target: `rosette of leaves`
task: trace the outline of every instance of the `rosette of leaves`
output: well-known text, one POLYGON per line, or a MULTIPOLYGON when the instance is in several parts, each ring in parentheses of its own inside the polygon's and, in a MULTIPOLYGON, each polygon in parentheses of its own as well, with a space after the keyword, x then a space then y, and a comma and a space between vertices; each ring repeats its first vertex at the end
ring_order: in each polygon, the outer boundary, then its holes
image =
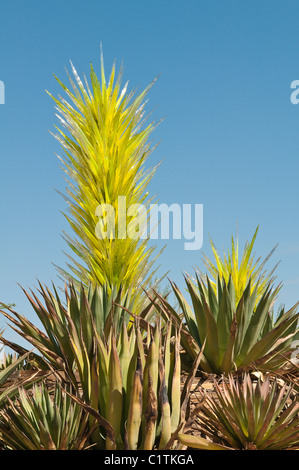
POLYGON ((0 436, 7 449, 12 450, 84 450, 87 446, 90 433, 93 430, 88 428, 88 416, 82 407, 79 405, 56 384, 54 390, 49 391, 44 384, 33 386, 30 393, 23 388, 20 388, 16 401, 9 400, 1 412, 0 417, 0 436))
POLYGON ((144 319, 153 306, 147 307, 147 311, 139 315, 129 314, 129 301, 125 302, 126 297, 113 297, 101 287, 96 290, 93 286, 87 293, 83 286, 79 296, 74 286, 70 285, 66 292, 66 306, 60 299, 56 291, 52 293, 41 285, 40 290, 44 303, 35 295, 27 295, 46 331, 39 329, 25 317, 11 310, 3 313, 9 320, 17 333, 32 344, 38 352, 33 358, 45 368, 48 364, 50 369, 62 383, 70 386, 72 399, 82 407, 89 415, 89 425, 92 432, 91 441, 98 449, 143 449, 164 448, 180 423, 181 415, 181 392, 180 329, 172 327, 171 322, 165 322, 162 329, 159 321, 154 327, 144 319), (134 318, 128 328, 128 317, 134 318))
POLYGON ((181 443, 190 447, 209 450, 288 450, 299 449, 299 419, 298 415, 299 405, 297 397, 293 395, 292 387, 286 384, 278 385, 277 381, 271 382, 268 375, 264 380, 260 378, 256 381, 251 380, 249 375, 245 374, 241 383, 231 376, 220 384, 215 382, 215 397, 207 396, 196 418, 198 429, 196 430, 206 437, 179 434, 179 439, 181 443))
POLYGON ((187 291, 191 299, 190 305, 175 283, 171 284, 182 313, 178 313, 166 300, 160 297, 161 311, 166 316, 174 318, 178 322, 184 321, 182 332, 182 344, 190 361, 194 361, 206 339, 205 351, 199 368, 206 372, 219 374, 231 372, 235 370, 245 370, 253 367, 268 370, 278 369, 286 364, 293 351, 292 342, 297 330, 299 314, 297 310, 297 304, 285 313, 283 309, 274 321, 273 316, 273 305, 276 294, 276 290, 269 285, 257 302, 258 292, 258 283, 252 291, 250 279, 237 305, 235 300, 236 296, 235 288, 231 276, 227 282, 218 276, 216 293, 208 277, 207 284, 198 275, 194 283, 189 277, 185 277, 187 291))

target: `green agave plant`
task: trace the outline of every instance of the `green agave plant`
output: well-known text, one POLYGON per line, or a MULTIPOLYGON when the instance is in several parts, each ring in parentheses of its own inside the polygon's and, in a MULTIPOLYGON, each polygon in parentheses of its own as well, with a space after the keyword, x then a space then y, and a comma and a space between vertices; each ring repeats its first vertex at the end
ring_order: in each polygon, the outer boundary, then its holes
POLYGON ((61 97, 57 99, 52 96, 56 104, 61 125, 57 137, 66 155, 61 160, 68 178, 67 199, 69 213, 65 215, 75 236, 64 235, 69 247, 77 258, 70 257, 69 272, 60 270, 66 278, 83 284, 87 287, 89 283, 112 286, 137 289, 140 284, 145 287, 149 286, 155 272, 153 266, 157 257, 152 257, 154 248, 148 244, 148 238, 129 236, 128 227, 138 219, 137 213, 127 214, 119 197, 125 198, 126 207, 136 207, 141 204, 148 209, 149 200, 147 187, 157 168, 145 169, 146 162, 152 150, 148 139, 155 127, 153 123, 145 125, 145 98, 153 83, 137 96, 132 93, 127 94, 127 83, 121 90, 122 69, 116 79, 114 64, 107 84, 105 76, 103 57, 101 57, 101 79, 99 80, 92 66, 90 73, 91 87, 87 81, 83 84, 72 64, 74 80, 70 77, 71 88, 69 89, 57 78, 67 96, 68 101, 61 97), (106 203, 113 207, 115 226, 108 228, 108 213, 104 212, 99 220, 98 207, 106 203), (109 238, 114 230, 114 236, 109 238))
MULTIPOLYGON (((131 309, 134 299, 131 294, 115 287, 109 289, 106 285, 97 287, 90 284, 89 288, 85 289, 82 284, 79 293, 73 282, 65 286, 65 300, 61 299, 54 285, 53 291, 39 283, 39 288, 37 294, 23 290, 43 327, 44 332, 38 328, 24 316, 10 308, 0 312, 12 323, 11 328, 37 349, 41 356, 31 353, 39 367, 44 368, 43 357, 56 369, 60 369, 64 363, 68 363, 71 369, 74 362, 74 353, 70 343, 70 334, 81 335, 82 321, 84 326, 84 339, 89 350, 92 340, 92 334, 94 327, 99 335, 108 335, 111 328, 115 328, 118 333, 124 322, 128 326, 130 316, 126 310, 131 309)), ((153 309, 149 306, 141 313, 144 317, 153 309)), ((13 350, 15 346, 6 342, 13 350)))
POLYGON ((268 376, 265 380, 259 379, 256 384, 251 380, 249 375, 245 374, 241 384, 231 376, 220 385, 215 383, 216 398, 207 397, 197 416, 197 423, 200 431, 205 437, 182 434, 178 435, 180 443, 190 447, 209 450, 225 450, 229 449, 242 450, 282 450, 299 449, 299 419, 298 415, 299 407, 298 399, 292 395, 292 388, 285 385, 279 386, 277 382, 271 383, 268 376))
MULTIPOLYGON (((257 227, 250 242, 246 242, 242 255, 239 254, 239 241, 232 236, 231 239, 231 250, 221 258, 212 240, 210 239, 211 248, 215 259, 214 264, 205 254, 203 260, 210 276, 210 280, 216 292, 217 286, 217 281, 218 275, 228 283, 230 276, 234 285, 236 302, 238 303, 250 279, 251 281, 251 288, 254 289, 256 285, 258 286, 256 302, 258 301, 270 283, 273 284, 274 280, 273 274, 277 265, 268 274, 264 269, 265 265, 277 247, 273 248, 266 258, 262 262, 260 257, 254 260, 253 248, 258 233, 259 227, 257 227)), ((278 292, 282 286, 278 286, 276 291, 278 292)))
POLYGON ((72 398, 89 413, 89 426, 93 428, 96 424, 100 427, 92 433, 92 441, 99 449, 151 449, 157 446, 163 449, 180 422, 181 399, 180 384, 181 365, 180 360, 180 332, 178 328, 174 333, 170 322, 165 322, 162 329, 159 322, 155 327, 146 321, 146 315, 151 313, 152 305, 139 315, 131 314, 136 318, 128 325, 129 309, 130 303, 127 297, 122 298, 120 293, 113 298, 103 287, 91 287, 87 293, 83 286, 79 296, 72 283, 66 291, 66 307, 61 301, 56 291, 52 294, 49 290, 40 286, 40 292, 44 300, 44 306, 36 295, 27 295, 46 332, 41 331, 25 318, 12 310, 3 313, 13 325, 14 330, 35 347, 39 354, 33 356, 37 364, 47 365, 62 383, 70 383, 72 388, 72 398), (121 306, 116 305, 115 299, 119 299, 121 306))
POLYGON ((0 438, 4 444, 6 449, 13 450, 84 450, 87 446, 89 435, 91 431, 88 427, 88 416, 83 409, 77 404, 56 384, 54 391, 50 391, 42 384, 40 385, 34 385, 29 394, 24 388, 20 388, 17 398, 14 402, 9 399, 7 404, 0 414, 0 438))
POLYGON ((129 333, 124 326, 121 335, 117 338, 113 332, 107 341, 94 333, 94 341, 93 354, 88 355, 83 341, 78 337, 73 347, 76 352, 76 366, 79 377, 78 382, 73 384, 77 391, 82 387, 81 405, 88 404, 86 410, 90 412, 92 416, 90 423, 94 423, 93 419, 99 423, 100 428, 93 433, 92 438, 97 444, 97 449, 116 450, 150 450, 156 448, 164 449, 180 423, 181 413, 181 402, 180 379, 181 370, 179 353, 180 345, 179 331, 172 342, 171 337, 171 324, 166 325, 166 330, 163 335, 159 323, 149 332, 146 343, 143 342, 138 319, 129 333))
POLYGON ((185 277, 187 290, 191 298, 192 309, 178 287, 172 282, 172 287, 182 312, 182 318, 170 305, 166 300, 160 297, 163 313, 179 322, 183 319, 185 324, 182 330, 182 344, 187 354, 193 362, 202 347, 204 340, 206 340, 203 358, 199 366, 204 372, 220 374, 253 367, 270 370, 279 368, 286 364, 292 352, 291 344, 297 329, 299 314, 297 310, 297 304, 287 312, 281 311, 279 316, 274 322, 272 309, 276 291, 269 285, 257 303, 258 289, 258 283, 252 291, 251 281, 249 281, 237 305, 235 301, 236 295, 234 285, 230 277, 227 283, 223 278, 218 277, 216 293, 208 277, 206 283, 196 275, 196 283, 189 278, 185 277))
POLYGON ((26 362, 30 354, 31 353, 27 353, 23 355, 18 357, 9 357, 7 361, 5 357, 1 364, 0 373, 0 410, 8 399, 11 398, 18 394, 19 386, 30 387, 37 381, 41 380, 40 375, 39 377, 37 369, 27 376, 21 377, 17 381, 13 376, 14 372, 18 371, 23 369, 26 362))

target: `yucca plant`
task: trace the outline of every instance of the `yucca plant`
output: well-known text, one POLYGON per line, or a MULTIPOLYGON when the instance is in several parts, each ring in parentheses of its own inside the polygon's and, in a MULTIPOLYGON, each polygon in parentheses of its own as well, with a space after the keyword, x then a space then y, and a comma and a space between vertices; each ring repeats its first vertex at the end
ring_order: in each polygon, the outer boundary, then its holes
POLYGON ((292 388, 285 384, 281 386, 276 381, 271 382, 268 376, 263 380, 259 378, 257 382, 252 381, 249 375, 245 374, 241 383, 231 376, 220 385, 215 382, 215 397, 207 397, 197 416, 198 431, 205 437, 182 434, 178 436, 181 443, 190 447, 209 450, 233 449, 238 450, 282 450, 299 449, 299 403, 297 398, 292 395, 292 388))
MULTIPOLYGON (((242 255, 239 254, 239 242, 238 238, 231 237, 231 250, 221 258, 221 257, 215 245, 210 238, 211 247, 215 260, 214 262, 205 255, 203 255, 203 260, 204 264, 207 268, 210 281, 216 292, 217 286, 217 279, 220 275, 227 283, 230 276, 234 285, 236 303, 238 303, 250 279, 252 291, 257 284, 258 287, 256 301, 257 302, 268 287, 270 283, 273 284, 275 279, 273 275, 277 265, 268 273, 263 269, 277 247, 275 246, 262 262, 260 258, 255 259, 253 251, 254 244, 258 233, 259 227, 257 227, 251 240, 246 242, 242 255)), ((281 287, 279 285, 276 289, 278 293, 281 287)))
POLYGON ((34 386, 30 393, 23 388, 20 388, 19 393, 15 401, 9 400, 5 407, 0 414, 0 438, 4 444, 6 449, 13 450, 83 450, 87 447, 89 440, 89 435, 91 431, 88 426, 88 416, 85 411, 66 394, 57 384, 53 391, 49 391, 43 384, 34 386))
POLYGON ((204 340, 206 340, 203 358, 199 367, 206 372, 220 374, 253 367, 270 370, 279 368, 285 364, 292 351, 291 342, 297 330, 299 313, 297 311, 297 304, 287 312, 282 312, 278 319, 273 322, 273 302, 277 291, 269 285, 257 303, 258 287, 257 283, 252 291, 250 279, 237 305, 235 301, 236 295, 232 277, 227 282, 222 278, 218 277, 216 293, 208 277, 206 284, 200 277, 196 276, 196 282, 185 276, 187 290, 191 298, 192 309, 178 287, 172 282, 172 286, 182 312, 182 317, 172 308, 166 300, 160 297, 163 313, 177 320, 177 323, 184 319, 184 326, 182 330, 182 344, 193 362, 202 347, 204 340))
MULTIPOLYGON (((116 79, 114 64, 108 83, 105 77, 103 58, 101 55, 101 76, 100 81, 91 65, 90 75, 91 85, 86 81, 84 85, 72 64, 74 80, 70 77, 71 88, 68 88, 57 78, 69 101, 61 97, 57 99, 53 96, 61 125, 56 136, 66 154, 61 160, 67 176, 68 185, 66 198, 69 211, 65 215, 75 236, 65 234, 65 238, 75 257, 70 256, 69 271, 60 270, 66 278, 83 284, 87 287, 90 283, 128 288, 137 290, 139 285, 148 287, 155 271, 152 266, 157 258, 152 256, 155 247, 148 245, 148 237, 130 235, 129 228, 138 219, 137 206, 141 204, 148 210, 149 199, 147 186, 155 172, 155 168, 146 169, 146 162, 152 150, 148 139, 155 127, 154 123, 146 124, 144 100, 152 84, 137 96, 132 92, 127 94, 127 84, 121 89, 122 69, 116 79), (110 215, 105 211, 98 214, 98 206, 103 208, 106 203, 113 207, 113 228, 108 221, 110 215), (123 201, 127 207, 136 208, 135 213, 127 214, 123 201)), ((138 291, 143 299, 143 291, 138 291)))

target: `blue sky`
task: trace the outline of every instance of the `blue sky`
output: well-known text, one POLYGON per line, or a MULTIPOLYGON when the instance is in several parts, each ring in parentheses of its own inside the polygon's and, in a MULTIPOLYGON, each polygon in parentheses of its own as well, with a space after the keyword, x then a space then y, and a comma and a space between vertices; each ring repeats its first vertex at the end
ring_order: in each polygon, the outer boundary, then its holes
MULTIPOLYGON (((60 234, 68 228, 61 212, 65 210, 65 202, 54 189, 64 192, 65 184, 56 154, 61 153, 59 145, 50 134, 56 123, 53 103, 44 90, 57 95, 60 91, 53 74, 67 82, 66 71, 70 58, 81 76, 88 75, 90 61, 99 72, 101 42, 104 50, 105 67, 108 72, 115 58, 118 67, 124 61, 124 83, 128 78, 130 88, 141 90, 159 74, 159 78, 149 95, 148 110, 154 109, 154 119, 166 118, 153 135, 155 142, 161 142, 151 157, 151 165, 164 160, 151 184, 152 194, 157 193, 161 203, 204 204, 204 243, 201 251, 185 251, 182 240, 170 240, 160 260, 160 274, 169 271, 169 277, 183 287, 182 272, 192 272, 195 265, 202 267, 202 253, 210 254, 209 233, 221 252, 229 247, 231 234, 235 234, 237 223, 241 248, 253 234, 256 226, 260 227, 255 249, 257 256, 265 257, 275 245, 279 245, 268 266, 272 267, 280 260, 276 273, 283 286, 278 302, 290 307, 299 299, 299 234, 298 199, 299 149, 299 106, 290 102, 291 81, 299 79, 299 39, 298 24, 299 4, 295 1, 253 0, 245 2, 213 0, 207 2, 195 0, 152 1, 50 0, 2 0, 0 8, 0 79, 5 85, 5 104, 0 106, 0 147, 1 169, 0 202, 1 227, 0 236, 0 300, 7 302, 16 302, 18 311, 35 321, 34 316, 18 284, 26 288, 35 288, 38 279, 47 284, 60 282, 54 264, 64 266, 66 259, 62 251, 67 248, 60 234)), ((15 339, 14 334, 7 328, 6 336, 15 339)), ((7 324, 0 319, 0 328, 7 324)))

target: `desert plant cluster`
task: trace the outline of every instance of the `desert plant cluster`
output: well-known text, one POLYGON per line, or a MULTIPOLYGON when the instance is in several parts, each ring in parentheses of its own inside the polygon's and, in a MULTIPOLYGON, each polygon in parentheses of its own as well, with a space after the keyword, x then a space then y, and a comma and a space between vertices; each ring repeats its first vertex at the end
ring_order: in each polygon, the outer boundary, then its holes
POLYGON ((1 316, 20 339, 20 344, 11 342, 1 331, 1 341, 11 352, 3 355, 0 365, 0 450, 7 450, 267 450, 290 450, 299 448, 299 372, 297 350, 299 312, 296 305, 288 310, 277 306, 281 284, 277 284, 274 269, 268 273, 265 267, 273 251, 263 260, 255 257, 253 250, 258 228, 242 252, 234 236, 228 253, 221 257, 211 240, 213 260, 204 255, 205 274, 199 270, 184 276, 184 290, 170 280, 167 288, 161 289, 162 279, 157 279, 155 267, 157 256, 148 239, 99 237, 94 231, 98 223, 97 207, 108 202, 118 211, 119 196, 125 196, 130 204, 150 204, 148 186, 157 168, 147 169, 146 162, 153 149, 148 139, 157 124, 148 122, 145 98, 151 86, 139 94, 127 92, 127 84, 121 88, 122 70, 116 78, 114 65, 107 82, 102 58, 100 79, 91 66, 90 81, 80 78, 73 65, 69 88, 57 79, 66 97, 54 97, 59 123, 56 136, 64 152, 60 160, 66 173, 68 210, 65 215, 73 235, 64 234, 70 253, 67 269, 57 268, 64 281, 64 290, 55 285, 47 286, 40 282, 37 289, 23 290, 36 323, 18 311, 17 306, 2 304, 1 316))

